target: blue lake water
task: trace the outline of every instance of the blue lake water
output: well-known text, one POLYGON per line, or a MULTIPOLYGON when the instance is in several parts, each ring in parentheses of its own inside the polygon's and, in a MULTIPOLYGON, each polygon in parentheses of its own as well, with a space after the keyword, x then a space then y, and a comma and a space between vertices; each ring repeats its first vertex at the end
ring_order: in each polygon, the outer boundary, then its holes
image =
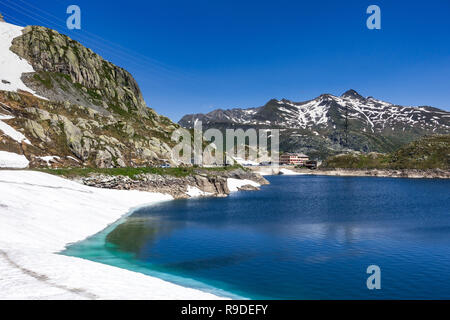
POLYGON ((268 176, 271 183, 260 191, 234 193, 228 198, 212 198, 172 201, 141 209, 100 233, 67 249, 64 254, 75 256, 148 274, 176 283, 235 298, 268 299, 450 299, 450 181, 442 180, 307 176, 268 176), (381 290, 368 290, 366 284, 369 275, 365 272, 370 265, 378 265, 381 269, 381 290))

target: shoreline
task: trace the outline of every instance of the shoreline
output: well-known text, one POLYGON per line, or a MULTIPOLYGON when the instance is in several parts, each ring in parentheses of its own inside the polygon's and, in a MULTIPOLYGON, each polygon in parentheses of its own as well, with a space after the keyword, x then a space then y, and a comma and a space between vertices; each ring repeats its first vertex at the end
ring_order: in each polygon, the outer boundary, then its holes
POLYGON ((0 190, 4 196, 0 201, 0 222, 2 229, 0 236, 0 272, 2 276, 0 283, 0 300, 19 299, 47 300, 60 299, 91 299, 110 300, 115 299, 162 300, 181 299, 196 300, 227 299, 213 294, 171 283, 155 277, 79 258, 59 254, 70 245, 85 240, 124 218, 140 207, 174 199, 172 196, 159 193, 92 188, 69 180, 36 171, 2 171, 0 173, 0 190))
POLYGON ((262 175, 304 175, 327 176, 358 177, 374 177, 399 178, 422 179, 450 179, 450 170, 434 169, 423 170, 409 169, 319 169, 315 170, 303 169, 298 169, 291 167, 281 167, 277 168, 265 167, 253 167, 251 170, 262 175))
MULTIPOLYGON (((345 169, 321 169, 308 173, 311 175, 332 176, 363 177, 372 177, 395 178, 424 179, 450 179, 450 172, 448 171, 438 169, 426 170, 404 169, 395 170, 393 169, 371 169, 367 170, 345 169)), ((304 171, 298 171, 301 172, 306 172, 304 171)))
POLYGON ((174 172, 158 173, 143 172, 133 175, 128 172, 118 172, 110 171, 90 172, 87 174, 83 172, 78 172, 74 175, 63 171, 62 172, 54 171, 59 176, 79 183, 87 186, 104 189, 125 190, 133 190, 167 194, 176 199, 186 199, 198 197, 226 197, 233 192, 244 190, 258 190, 263 185, 270 184, 267 180, 260 175, 250 170, 245 170, 242 168, 233 168, 228 170, 210 169, 194 169, 189 172, 180 174, 174 174, 174 172))

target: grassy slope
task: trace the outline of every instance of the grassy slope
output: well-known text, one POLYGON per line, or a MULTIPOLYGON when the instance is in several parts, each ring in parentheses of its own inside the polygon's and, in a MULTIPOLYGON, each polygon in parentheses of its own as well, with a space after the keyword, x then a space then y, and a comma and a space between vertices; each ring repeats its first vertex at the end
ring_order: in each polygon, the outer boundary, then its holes
POLYGON ((387 154, 351 154, 341 155, 329 158, 323 165, 324 168, 338 168, 361 169, 419 169, 424 170, 437 168, 446 170, 450 169, 450 135, 437 135, 423 138, 407 145, 394 152, 387 154))

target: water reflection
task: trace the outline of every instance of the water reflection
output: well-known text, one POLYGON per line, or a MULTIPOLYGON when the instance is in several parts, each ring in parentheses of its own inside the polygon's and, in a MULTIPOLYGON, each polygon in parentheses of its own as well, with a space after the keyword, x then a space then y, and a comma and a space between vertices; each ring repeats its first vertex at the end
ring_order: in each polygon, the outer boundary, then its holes
POLYGON ((186 224, 185 222, 175 222, 169 221, 167 222, 157 218, 151 217, 140 217, 139 215, 129 217, 125 222, 119 225, 111 232, 106 237, 106 242, 110 249, 131 253, 138 259, 145 259, 153 257, 151 249, 156 241, 161 238, 166 236, 170 236, 174 230, 183 228, 186 224))

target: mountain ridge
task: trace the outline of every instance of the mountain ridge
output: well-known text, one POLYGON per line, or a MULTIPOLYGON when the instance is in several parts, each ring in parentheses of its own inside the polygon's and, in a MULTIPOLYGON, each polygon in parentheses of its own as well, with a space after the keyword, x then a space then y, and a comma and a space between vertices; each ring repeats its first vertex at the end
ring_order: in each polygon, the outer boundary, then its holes
POLYGON ((448 134, 450 129, 450 112, 427 106, 416 107, 400 106, 371 97, 364 97, 351 88, 340 96, 329 94, 323 94, 316 98, 301 102, 296 102, 286 99, 272 99, 261 107, 244 109, 238 108, 223 110, 215 110, 206 114, 192 114, 184 116, 179 122, 182 127, 192 128, 194 121, 202 121, 204 129, 215 128, 221 129, 230 128, 247 128, 265 129, 272 128, 281 130, 280 149, 285 152, 301 152, 309 154, 314 158, 320 159, 349 150, 368 152, 391 152, 401 146, 425 135, 435 133, 448 134), (348 125, 346 130, 346 117, 348 125))

